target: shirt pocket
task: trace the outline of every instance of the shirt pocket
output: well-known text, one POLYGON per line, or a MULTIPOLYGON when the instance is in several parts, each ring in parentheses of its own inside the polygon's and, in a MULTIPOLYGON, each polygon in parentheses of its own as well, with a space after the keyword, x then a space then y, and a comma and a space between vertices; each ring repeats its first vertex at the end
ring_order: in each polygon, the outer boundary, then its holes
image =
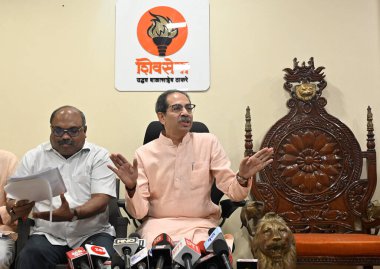
POLYGON ((191 188, 194 189, 204 188, 210 185, 210 166, 209 162, 193 162, 191 167, 192 167, 190 183, 191 188))

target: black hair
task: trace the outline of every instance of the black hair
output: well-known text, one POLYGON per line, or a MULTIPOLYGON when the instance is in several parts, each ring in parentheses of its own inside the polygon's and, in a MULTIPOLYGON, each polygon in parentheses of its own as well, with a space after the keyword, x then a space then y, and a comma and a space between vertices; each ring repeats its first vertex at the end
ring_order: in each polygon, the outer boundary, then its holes
POLYGON ((167 96, 173 93, 180 93, 186 96, 189 100, 190 102, 190 98, 189 95, 185 92, 178 90, 168 90, 164 92, 163 92, 158 98, 156 102, 155 110, 157 114, 159 112, 166 113, 167 109, 168 109, 167 96))

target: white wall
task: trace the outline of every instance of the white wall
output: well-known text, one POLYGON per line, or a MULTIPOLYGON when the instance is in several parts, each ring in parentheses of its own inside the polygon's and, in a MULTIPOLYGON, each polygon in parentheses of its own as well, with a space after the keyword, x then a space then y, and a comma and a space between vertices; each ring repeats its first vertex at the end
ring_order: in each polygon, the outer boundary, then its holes
MULTIPOLYGON (((340 119, 354 131, 362 148, 366 147, 366 107, 372 105, 376 138, 380 138, 380 127, 379 0, 286 0, 210 0, 211 32, 211 88, 205 93, 191 93, 192 101, 197 104, 195 119, 204 121, 219 138, 231 158, 233 168, 237 169, 244 150, 244 124, 245 106, 251 106, 253 129, 254 149, 258 149, 264 134, 276 120, 287 112, 286 103, 289 96, 283 88, 283 68, 292 66, 294 57, 307 62, 312 55, 315 60, 315 66, 324 66, 328 85, 322 95, 328 99, 327 111, 340 119)), ((131 157, 135 149, 141 145, 146 124, 155 118, 154 105, 158 93, 119 92, 114 89, 115 0, 0 0, 0 109, 2 126, 0 134, 0 147, 14 152, 20 157, 29 149, 49 138, 49 114, 60 105, 71 104, 85 111, 88 121, 88 139, 107 148, 112 152, 119 151, 131 157)), ((234 234, 238 241, 235 257, 246 257, 250 255, 246 242, 246 232, 240 229, 239 212, 225 225, 225 231, 234 234)), ((379 187, 373 199, 379 199, 380 191, 379 187)))

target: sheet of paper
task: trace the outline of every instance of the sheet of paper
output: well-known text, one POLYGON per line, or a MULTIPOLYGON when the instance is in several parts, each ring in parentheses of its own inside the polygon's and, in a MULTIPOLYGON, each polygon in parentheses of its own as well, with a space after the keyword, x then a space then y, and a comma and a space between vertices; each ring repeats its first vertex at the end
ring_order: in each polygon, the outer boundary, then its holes
POLYGON ((31 201, 41 201, 46 199, 50 200, 50 197, 55 197, 62 193, 66 192, 66 188, 61 175, 57 167, 49 170, 36 174, 23 177, 12 177, 8 180, 8 184, 3 188, 9 196, 18 199, 16 200, 25 199, 31 201), (49 188, 46 186, 50 186, 49 188))
POLYGON ((17 200, 25 200, 39 202, 37 201, 50 200, 50 221, 52 221, 52 198, 66 192, 66 188, 64 184, 63 180, 58 168, 54 168, 33 175, 22 177, 12 177, 8 180, 8 184, 4 188, 4 189, 8 196, 13 198, 17 200))
POLYGON ((17 200, 24 200, 35 201, 50 200, 52 196, 50 186, 48 181, 44 179, 31 179, 24 181, 18 181, 7 184, 4 188, 6 193, 12 197, 17 200))

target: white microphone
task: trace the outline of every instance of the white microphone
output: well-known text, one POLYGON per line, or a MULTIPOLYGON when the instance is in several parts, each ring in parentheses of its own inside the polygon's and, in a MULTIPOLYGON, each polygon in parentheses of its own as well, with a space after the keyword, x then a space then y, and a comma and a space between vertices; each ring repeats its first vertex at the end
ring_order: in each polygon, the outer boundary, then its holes
POLYGON ((130 260, 132 269, 149 269, 149 260, 148 249, 145 247, 132 256, 130 260))
POLYGON ((191 241, 188 239, 184 238, 179 241, 172 251, 173 260, 187 269, 192 269, 196 261, 201 257, 201 253, 199 247, 191 241))
POLYGON ((90 269, 90 263, 87 251, 82 247, 80 247, 67 252, 66 255, 68 260, 68 264, 70 269, 79 269, 77 268, 84 269, 90 269))
POLYGON ((223 233, 220 227, 218 225, 209 236, 209 238, 205 241, 204 246, 207 252, 213 252, 213 243, 216 241, 214 240, 222 239, 220 240, 225 240, 223 233))
POLYGON ((86 244, 85 243, 85 247, 87 251, 90 258, 90 261, 92 268, 97 269, 102 269, 105 261, 110 258, 110 257, 107 251, 104 247, 94 245, 86 244))

